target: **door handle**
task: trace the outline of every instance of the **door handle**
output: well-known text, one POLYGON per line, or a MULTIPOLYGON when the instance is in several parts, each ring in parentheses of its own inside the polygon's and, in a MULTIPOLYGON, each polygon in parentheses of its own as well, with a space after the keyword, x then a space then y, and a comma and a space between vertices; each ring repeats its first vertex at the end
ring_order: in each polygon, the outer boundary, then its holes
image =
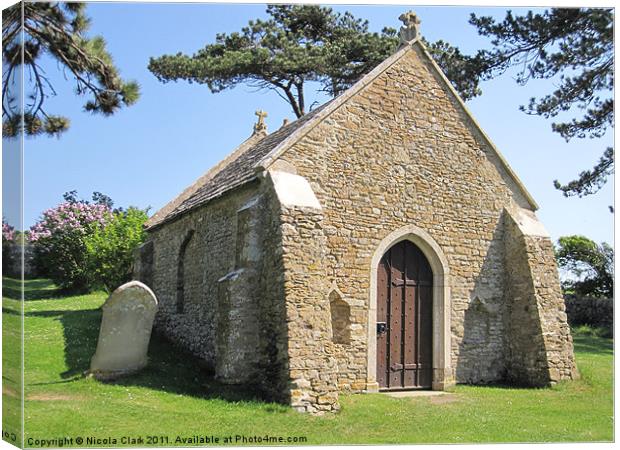
POLYGON ((403 370, 404 366, 402 364, 396 363, 390 367, 390 369, 393 373, 394 372, 403 370))

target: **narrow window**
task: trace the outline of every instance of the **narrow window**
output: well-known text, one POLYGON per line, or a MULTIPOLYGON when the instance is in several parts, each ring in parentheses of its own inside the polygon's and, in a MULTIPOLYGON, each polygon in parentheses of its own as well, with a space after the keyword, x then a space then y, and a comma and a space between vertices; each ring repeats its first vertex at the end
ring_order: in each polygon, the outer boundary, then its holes
POLYGON ((176 313, 184 313, 185 293, 185 274, 184 276, 185 268, 185 256, 186 250, 194 234, 194 230, 190 230, 186 235, 180 247, 177 270, 177 285, 176 308, 176 313))
POLYGON ((350 344, 350 306, 342 299, 338 293, 334 290, 329 295, 332 329, 332 341, 337 344, 350 344))
POLYGON ((139 253, 140 261, 138 269, 139 269, 136 274, 136 278, 144 283, 148 286, 153 289, 153 273, 154 251, 154 241, 148 241, 142 245, 139 249, 139 253))

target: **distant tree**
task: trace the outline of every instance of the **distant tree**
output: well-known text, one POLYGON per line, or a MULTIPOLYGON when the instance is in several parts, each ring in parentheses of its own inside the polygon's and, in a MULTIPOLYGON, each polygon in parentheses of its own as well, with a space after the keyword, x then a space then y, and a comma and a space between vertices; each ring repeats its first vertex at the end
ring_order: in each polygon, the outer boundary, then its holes
POLYGON ((46 54, 56 60, 63 72, 75 80, 77 95, 91 97, 85 102, 84 110, 109 116, 125 105, 130 105, 136 102, 139 96, 139 88, 136 82, 127 82, 122 80, 106 48, 104 39, 99 36, 88 38, 84 35, 91 21, 85 16, 85 3, 45 2, 19 2, 2 11, 3 61, 3 136, 12 137, 22 132, 21 117, 22 110, 14 94, 15 76, 19 68, 24 66, 27 89, 24 100, 23 125, 26 135, 37 135, 43 133, 56 136, 69 128, 69 118, 49 113, 45 108, 45 99, 57 93, 40 63, 42 56, 46 54), (23 46, 21 39, 22 29, 24 38, 23 46))
MULTIPOLYGON (((209 44, 192 56, 180 53, 151 58, 148 68, 162 82, 185 80, 206 85, 214 93, 245 83, 258 88, 273 90, 289 103, 298 118, 307 111, 304 87, 308 81, 318 82, 322 90, 336 96, 394 52, 399 42, 394 29, 384 28, 381 33, 369 33, 368 22, 356 18, 349 13, 339 14, 328 8, 315 5, 269 5, 267 9, 269 20, 253 20, 239 32, 217 34, 215 43, 209 44)), ((531 79, 559 78, 556 89, 541 99, 532 98, 527 106, 520 107, 526 113, 551 118, 574 109, 583 110, 584 114, 567 122, 552 123, 552 129, 568 141, 573 138, 600 138, 613 123, 613 10, 599 8, 555 8, 540 14, 529 12, 523 16, 514 16, 509 10, 502 22, 472 14, 470 21, 481 35, 491 37, 492 49, 479 51, 475 56, 464 55, 456 48, 443 41, 431 43, 423 40, 430 53, 465 101, 480 94, 479 81, 497 77, 512 67, 518 67, 516 81, 523 86, 531 79)), ((592 169, 581 172, 576 180, 563 184, 556 180, 553 184, 566 196, 582 196, 596 193, 614 171, 613 147, 605 149, 599 161, 592 169)))
MULTIPOLYGON (((106 207, 110 210, 112 210, 114 205, 114 201, 107 195, 97 191, 92 193, 92 202, 95 204, 102 205, 106 207)), ((89 204, 90 201, 78 198, 77 190, 73 190, 64 193, 63 198, 65 202, 72 203, 80 203, 89 204)), ((122 208, 117 209, 122 211, 122 208)))
MULTIPOLYGON (((112 209, 114 204, 110 197, 99 192, 93 192, 92 201, 80 199, 76 189, 63 194, 63 202, 58 205, 43 212, 42 217, 31 228, 27 239, 34 245, 35 263, 40 272, 63 288, 71 291, 86 292, 95 288, 103 288, 109 292, 130 279, 133 256, 133 250, 143 242, 145 237, 144 224, 148 218, 148 207, 145 211, 134 207, 112 209)), ((4 236, 13 236, 13 232, 3 225, 4 236)))
POLYGON ((556 254, 559 267, 568 271, 576 278, 562 282, 565 292, 585 297, 598 297, 613 298, 614 262, 614 249, 606 243, 599 245, 584 236, 573 235, 559 238, 556 254))
MULTIPOLYGON (((336 13, 330 8, 313 5, 270 5, 266 8, 270 19, 250 21, 240 32, 217 34, 215 43, 209 44, 192 56, 180 53, 151 58, 147 68, 162 82, 184 80, 206 85, 214 93, 245 83, 257 88, 273 90, 290 104, 296 116, 300 117, 307 112, 307 107, 304 89, 307 82, 319 82, 322 91, 334 96, 346 89, 395 51, 399 42, 395 29, 385 27, 380 34, 368 32, 368 22, 354 17, 350 12, 336 13)), ((456 48, 442 41, 431 44, 427 43, 429 51, 450 79, 463 98, 470 98, 480 93, 477 84, 478 78, 471 78, 470 73, 464 70, 469 59, 456 48)))
MULTIPOLYGON (((524 86, 531 79, 555 79, 555 90, 541 98, 531 98, 527 106, 520 107, 524 112, 550 119, 568 111, 583 111, 582 115, 566 122, 552 123, 552 130, 568 141, 573 138, 600 138, 614 123, 613 83, 614 79, 614 14, 611 8, 555 8, 536 15, 530 11, 522 16, 515 16, 509 10, 503 21, 497 22, 491 17, 471 15, 470 23, 476 26, 481 35, 491 37, 492 50, 480 50, 475 57, 470 59, 465 70, 473 78, 489 79, 499 76, 512 67, 518 67, 516 82, 524 86)), ((581 172, 578 178, 564 185, 556 180, 553 184, 566 196, 583 196, 595 193, 604 185, 608 176, 614 172, 613 147, 605 149, 599 161, 592 169, 581 172)))
POLYGON ((107 195, 100 192, 93 192, 92 197, 92 201, 96 204, 104 205, 110 209, 112 209, 114 204, 113 200, 108 196, 107 195))
POLYGON ((66 192, 63 195, 63 199, 68 203, 72 204, 80 202, 88 203, 83 200, 79 200, 77 196, 77 190, 74 190, 66 192))

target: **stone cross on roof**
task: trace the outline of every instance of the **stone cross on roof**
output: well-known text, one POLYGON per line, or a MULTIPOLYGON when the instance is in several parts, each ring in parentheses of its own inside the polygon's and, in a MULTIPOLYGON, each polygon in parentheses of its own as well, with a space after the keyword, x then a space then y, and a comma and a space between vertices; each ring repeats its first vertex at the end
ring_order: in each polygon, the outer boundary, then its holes
POLYGON ((401 45, 405 45, 410 43, 414 40, 419 37, 419 26, 421 22, 417 15, 414 11, 409 11, 404 13, 399 16, 399 20, 403 22, 404 26, 401 27, 399 36, 400 36, 401 45))
POLYGON ((255 114, 258 118, 257 122, 254 126, 254 134, 261 132, 267 133, 267 127, 264 121, 264 119, 269 115, 264 111, 260 110, 256 110, 255 114))

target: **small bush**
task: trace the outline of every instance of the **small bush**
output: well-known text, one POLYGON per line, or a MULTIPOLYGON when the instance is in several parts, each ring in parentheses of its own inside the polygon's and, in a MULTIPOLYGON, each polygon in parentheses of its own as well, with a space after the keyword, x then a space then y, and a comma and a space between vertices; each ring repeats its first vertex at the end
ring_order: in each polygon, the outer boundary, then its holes
POLYGON ((131 207, 124 211, 116 212, 111 220, 102 227, 95 229, 92 234, 85 237, 85 245, 87 254, 89 270, 95 284, 110 292, 131 279, 131 274, 134 250, 144 242, 145 232, 143 226, 148 217, 146 211, 131 207))

